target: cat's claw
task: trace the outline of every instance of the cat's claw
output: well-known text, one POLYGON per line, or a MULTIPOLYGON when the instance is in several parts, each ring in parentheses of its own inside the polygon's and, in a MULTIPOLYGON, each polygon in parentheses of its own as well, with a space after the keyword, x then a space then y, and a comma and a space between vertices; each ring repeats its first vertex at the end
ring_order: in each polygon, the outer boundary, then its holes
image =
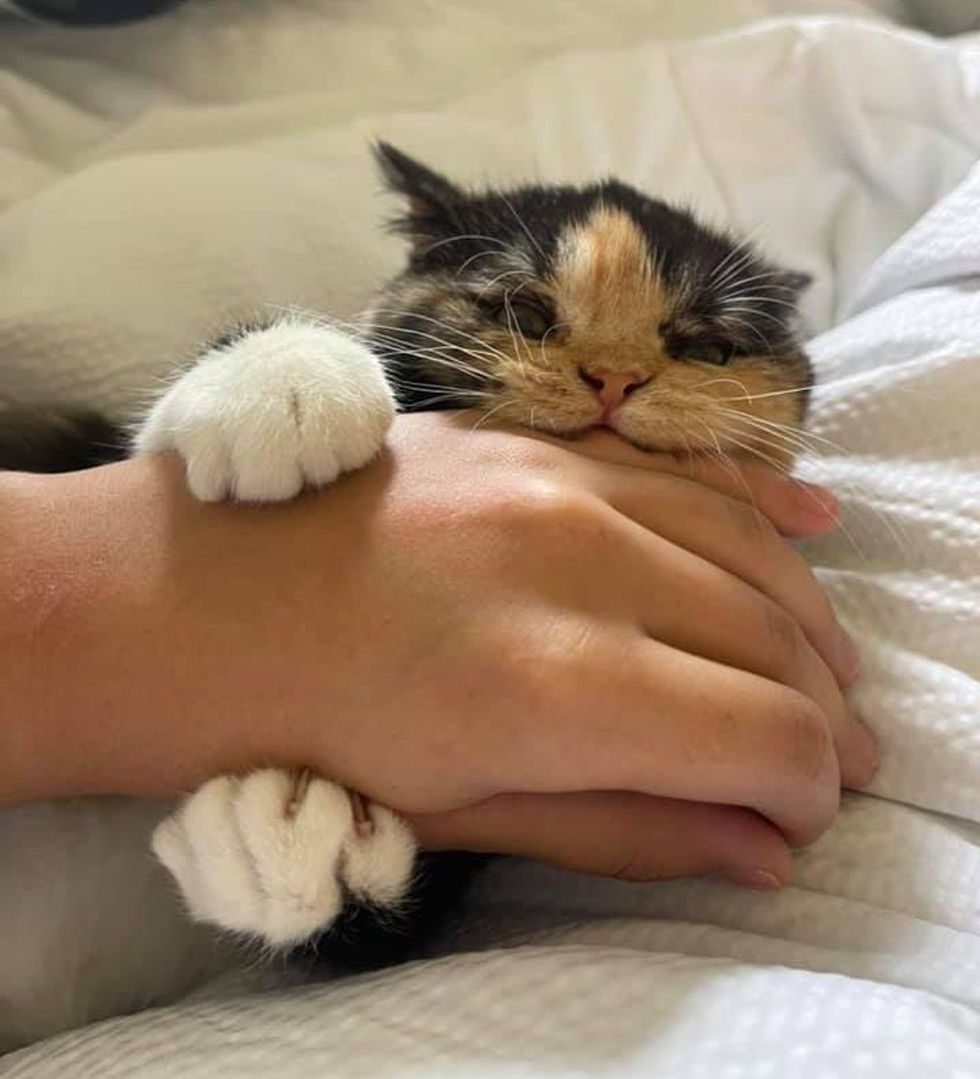
POLYGON ((340 474, 366 465, 379 451, 395 413, 394 399, 378 359, 366 346, 343 332, 310 322, 282 321, 212 349, 170 386, 147 415, 136 436, 135 449, 140 453, 176 450, 185 461, 189 486, 197 498, 210 501, 230 497, 245 501, 276 501, 291 498, 304 487, 329 484, 340 474))
POLYGON ((225 776, 211 780, 185 801, 177 811, 158 826, 153 837, 153 850, 178 883, 190 915, 195 919, 258 938, 268 946, 286 949, 328 929, 351 898, 379 907, 396 907, 410 888, 416 845, 409 829, 394 813, 374 803, 363 803, 372 827, 368 836, 359 829, 348 791, 337 784, 309 775, 268 768, 241 778, 225 776))

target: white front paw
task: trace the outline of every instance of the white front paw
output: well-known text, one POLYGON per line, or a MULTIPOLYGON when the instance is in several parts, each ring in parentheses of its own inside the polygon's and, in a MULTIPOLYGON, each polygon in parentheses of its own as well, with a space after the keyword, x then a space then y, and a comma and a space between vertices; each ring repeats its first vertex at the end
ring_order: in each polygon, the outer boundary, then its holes
POLYGON ((378 453, 395 413, 395 402, 379 361, 366 346, 338 330, 299 321, 283 321, 211 350, 173 384, 149 412, 135 439, 137 453, 176 450, 185 460, 189 486, 198 499, 216 500, 229 496, 242 500, 269 501, 291 498, 305 485, 324 486, 343 472, 362 467, 378 453))
POLYGON ((380 907, 396 906, 410 886, 416 845, 408 827, 391 810, 369 803, 370 835, 357 828, 348 791, 336 784, 316 777, 299 785, 296 774, 270 768, 240 778, 224 776, 210 781, 184 802, 180 809, 157 827, 152 842, 154 852, 176 879, 193 919, 261 938, 266 944, 278 948, 298 944, 332 925, 350 895, 380 907))

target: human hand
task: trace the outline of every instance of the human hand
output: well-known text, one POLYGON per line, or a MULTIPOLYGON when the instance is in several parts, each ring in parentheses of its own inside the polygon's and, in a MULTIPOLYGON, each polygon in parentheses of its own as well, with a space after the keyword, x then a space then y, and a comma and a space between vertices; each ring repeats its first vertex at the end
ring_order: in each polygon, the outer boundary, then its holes
MULTIPOLYGON (((539 858, 593 873, 639 880, 718 871, 740 884, 761 889, 778 888, 790 875, 790 856, 782 835, 765 825, 757 813, 732 807, 615 791, 551 795, 501 795, 454 812, 416 816, 412 822, 423 843, 431 847, 479 849, 539 858)), ((801 557, 779 541, 779 535, 798 539, 818 535, 835 527, 836 502, 828 491, 788 480, 750 462, 735 468, 706 460, 683 461, 638 452, 620 440, 598 432, 578 442, 577 449, 597 459, 692 480, 715 490, 724 498, 712 500, 685 484, 663 484, 656 493, 675 499, 661 509, 658 525, 670 524, 669 536, 723 566, 784 607, 782 613, 768 610, 781 643, 808 651, 803 639, 814 645, 842 689, 856 678, 859 657, 851 641, 837 624, 828 601, 801 557), (795 630, 785 620, 786 614, 797 623, 795 630)), ((833 715, 846 717, 836 726, 838 743, 845 751, 841 772, 850 786, 862 787, 875 772, 875 743, 862 726, 852 733, 838 695, 823 675, 822 695, 833 715)), ((615 506, 615 492, 598 472, 592 479, 615 506)), ((774 647, 772 660, 779 664, 781 649, 774 647)))
MULTIPOLYGON (((89 736, 85 788, 171 795, 217 773, 264 765, 307 766, 411 817, 424 844, 532 854, 577 867, 641 877, 717 869, 739 880, 786 879, 789 844, 808 843, 831 824, 841 784, 862 785, 874 770, 873 740, 847 713, 838 687, 852 676, 855 659, 809 569, 777 534, 816 534, 832 523, 814 494, 748 465, 738 478, 704 463, 684 465, 591 435, 573 448, 529 433, 470 429, 471 417, 430 415, 398 418, 384 459, 326 490, 281 507, 202 506, 186 495, 175 462, 141 460, 65 480, 52 512, 72 512, 64 500, 89 499, 79 517, 115 555, 60 606, 53 626, 71 624, 70 644, 48 653, 80 730, 106 732, 95 753, 89 736)), ((83 526, 69 540, 88 550, 83 526)))

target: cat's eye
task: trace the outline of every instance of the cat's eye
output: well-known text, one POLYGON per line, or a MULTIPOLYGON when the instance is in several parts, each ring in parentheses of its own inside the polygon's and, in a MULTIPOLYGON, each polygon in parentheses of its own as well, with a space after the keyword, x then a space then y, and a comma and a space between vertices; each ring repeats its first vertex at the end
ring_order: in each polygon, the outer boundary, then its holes
POLYGON ((734 350, 725 344, 707 342, 685 345, 683 349, 683 358, 720 366, 728 363, 733 358, 734 350))
POLYGON ((553 320, 549 312, 540 304, 524 300, 510 300, 509 302, 494 307, 493 312, 494 318, 502 325, 510 329, 519 331, 522 336, 529 339, 542 339, 553 326, 553 320))

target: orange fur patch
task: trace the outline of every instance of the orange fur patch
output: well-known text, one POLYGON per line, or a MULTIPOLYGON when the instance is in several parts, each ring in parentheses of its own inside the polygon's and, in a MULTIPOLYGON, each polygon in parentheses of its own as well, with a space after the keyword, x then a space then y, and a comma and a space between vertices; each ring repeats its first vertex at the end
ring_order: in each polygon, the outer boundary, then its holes
POLYGON ((646 239, 631 218, 622 211, 600 206, 586 222, 569 230, 560 242, 556 267, 551 283, 562 319, 584 349, 629 343, 649 351, 650 344, 656 340, 658 325, 667 314, 671 305, 651 259, 646 239))

